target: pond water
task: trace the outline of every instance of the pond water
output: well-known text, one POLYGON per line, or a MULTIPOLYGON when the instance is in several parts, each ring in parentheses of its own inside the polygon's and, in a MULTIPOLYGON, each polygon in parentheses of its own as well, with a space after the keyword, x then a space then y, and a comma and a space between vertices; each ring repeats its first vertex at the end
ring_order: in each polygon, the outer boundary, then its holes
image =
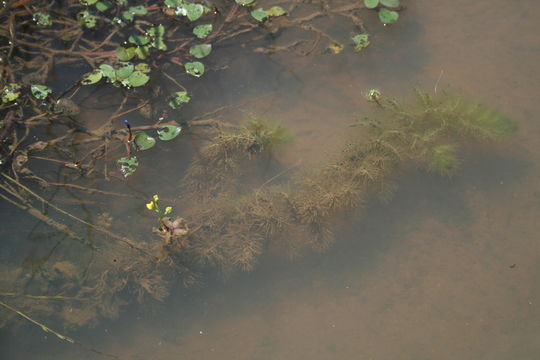
MULTIPOLYGON (((501 143, 487 145, 464 155, 462 171, 450 179, 411 170, 399 177, 397 193, 389 204, 370 200, 362 210, 349 215, 337 231, 335 245, 324 254, 311 254, 292 261, 276 256, 265 256, 253 272, 236 274, 225 281, 208 277, 203 284, 188 291, 178 288, 160 305, 148 310, 130 306, 116 321, 104 321, 95 328, 69 332, 70 336, 97 350, 117 355, 124 359, 374 359, 540 359, 540 123, 537 118, 540 111, 540 37, 536 31, 540 2, 533 0, 510 2, 502 0, 408 1, 396 26, 381 27, 374 14, 362 13, 373 41, 369 48, 358 54, 346 49, 341 54, 304 57, 282 53, 266 55, 231 46, 216 50, 216 66, 228 66, 227 71, 209 72, 192 92, 200 95, 186 110, 186 119, 226 105, 226 117, 238 119, 250 111, 279 121, 295 134, 295 142, 275 155, 286 169, 316 167, 340 147, 356 114, 368 112, 372 106, 360 94, 373 87, 395 97, 409 97, 414 86, 440 91, 448 87, 464 92, 520 121, 519 133, 501 143)), ((176 185, 164 187, 160 184, 179 181, 193 156, 197 137, 188 135, 143 160, 151 165, 127 185, 116 180, 103 187, 148 197, 156 192, 181 207, 176 185)), ((35 327, 0 329, 0 357, 7 359, 99 359, 103 356, 61 341, 35 327)), ((42 226, 35 232, 36 221, 2 204, 2 261, 24 260, 30 252, 47 252, 54 243, 55 233, 42 226)), ((86 205, 70 205, 73 212, 94 220, 97 212, 108 208, 127 227, 149 230, 153 223, 141 199, 94 204, 91 197, 86 205)), ((52 197, 65 207, 81 196, 62 191, 52 197)), ((85 121, 93 121, 108 109, 99 109, 85 121)), ((337 33, 348 35, 350 29, 334 24, 337 33)), ((285 32, 282 39, 294 38, 295 34, 285 32)))

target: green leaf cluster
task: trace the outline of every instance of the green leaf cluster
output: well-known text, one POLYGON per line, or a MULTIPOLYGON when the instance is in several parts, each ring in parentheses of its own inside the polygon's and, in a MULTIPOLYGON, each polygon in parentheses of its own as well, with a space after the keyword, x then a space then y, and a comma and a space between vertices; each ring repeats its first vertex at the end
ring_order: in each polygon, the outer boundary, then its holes
POLYGON ((21 94, 21 87, 19 84, 15 83, 11 83, 4 86, 1 91, 1 96, 2 102, 3 104, 15 101, 21 94))
POLYGON ((171 108, 176 109, 180 108, 183 104, 187 104, 191 99, 188 95, 186 91, 181 91, 173 94, 168 97, 168 103, 171 108))
POLYGON ((90 29, 95 28, 95 27, 97 23, 97 17, 89 12, 88 10, 83 10, 77 14, 77 17, 80 25, 90 29))
POLYGON ((211 10, 208 6, 197 3, 192 3, 188 1, 184 0, 165 0, 165 5, 170 8, 174 9, 176 15, 181 16, 187 17, 192 22, 197 20, 207 13, 211 11, 211 10))
POLYGON ((257 20, 257 21, 262 22, 269 18, 270 17, 276 17, 286 15, 287 13, 282 7, 278 6, 274 6, 267 10, 266 10, 262 8, 258 8, 252 11, 251 12, 252 17, 257 20))
POLYGON ((127 21, 133 21, 135 16, 140 16, 145 15, 148 13, 147 9, 143 6, 141 5, 137 5, 139 6, 133 6, 128 8, 128 10, 124 11, 122 14, 122 18, 127 21))
POLYGON ((367 34, 357 34, 352 37, 353 42, 355 47, 354 46, 356 52, 360 51, 370 45, 369 35, 367 34))
POLYGON ((204 74, 205 70, 205 67, 203 63, 196 61, 192 62, 188 62, 184 64, 185 69, 186 73, 195 77, 200 77, 204 74))
POLYGON ((117 160, 117 163, 119 163, 121 167, 121 173, 125 176, 123 177, 127 177, 133 174, 136 170, 139 164, 138 159, 134 156, 130 157, 123 157, 117 160))
POLYGON ((142 60, 147 58, 151 49, 154 48, 163 51, 167 51, 167 46, 164 41, 165 27, 160 23, 159 25, 149 28, 144 35, 130 35, 127 41, 135 46, 127 47, 118 47, 116 50, 116 56, 121 61, 128 61, 136 56, 138 58, 142 60))
POLYGON ((385 25, 389 25, 395 23, 399 18, 399 13, 394 9, 398 9, 400 6, 400 0, 364 0, 364 4, 366 8, 370 9, 374 9, 379 8, 379 20, 385 25))
POLYGON ((52 24, 52 22, 50 18, 50 15, 42 12, 36 12, 33 17, 33 19, 38 25, 43 26, 51 26, 52 24))
POLYGON ((151 71, 147 63, 141 63, 134 65, 129 62, 124 62, 115 67, 108 64, 101 64, 98 69, 96 69, 91 72, 84 75, 81 80, 81 85, 89 85, 94 84, 105 78, 115 86, 134 87, 139 87, 145 85, 150 79, 147 73, 151 71))

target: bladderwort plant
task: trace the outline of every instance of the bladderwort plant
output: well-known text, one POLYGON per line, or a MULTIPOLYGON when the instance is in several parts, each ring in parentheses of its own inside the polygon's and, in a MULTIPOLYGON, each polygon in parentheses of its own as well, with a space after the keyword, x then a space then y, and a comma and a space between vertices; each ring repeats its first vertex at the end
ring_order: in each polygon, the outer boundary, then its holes
POLYGON ((159 197, 156 193, 153 197, 151 201, 146 204, 147 209, 148 209, 157 213, 159 219, 160 227, 160 228, 164 228, 167 229, 168 227, 165 223, 164 218, 165 220, 166 215, 168 215, 172 212, 173 208, 170 206, 165 207, 163 211, 159 205, 159 197))

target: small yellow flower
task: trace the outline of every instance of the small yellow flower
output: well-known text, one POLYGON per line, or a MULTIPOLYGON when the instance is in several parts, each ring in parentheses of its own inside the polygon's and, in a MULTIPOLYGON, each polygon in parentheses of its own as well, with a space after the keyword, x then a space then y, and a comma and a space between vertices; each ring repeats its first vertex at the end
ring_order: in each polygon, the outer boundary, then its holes
POLYGON ((167 206, 165 209, 165 210, 164 214, 167 215, 171 213, 172 212, 172 208, 171 206, 167 206))
POLYGON ((153 195, 153 200, 154 202, 158 202, 159 200, 159 199, 158 195, 153 195))
POLYGON ((154 201, 152 201, 148 203, 147 202, 146 207, 150 210, 154 210, 155 206, 155 205, 154 201))

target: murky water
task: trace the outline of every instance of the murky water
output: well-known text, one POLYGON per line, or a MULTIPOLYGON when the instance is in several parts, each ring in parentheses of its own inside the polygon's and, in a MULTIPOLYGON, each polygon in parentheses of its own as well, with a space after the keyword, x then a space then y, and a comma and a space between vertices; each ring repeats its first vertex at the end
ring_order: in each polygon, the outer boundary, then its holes
MULTIPOLYGON (((210 74, 205 82, 209 96, 224 105, 241 102, 240 111, 230 111, 230 116, 240 116, 243 111, 261 113, 281 121, 297 135, 294 144, 277 155, 285 166, 313 167, 338 148, 356 113, 370 110, 360 93, 374 87, 394 96, 408 96, 412 87, 460 89, 509 114, 520 122, 519 134, 499 145, 477 149, 463 159, 463 170, 451 180, 411 170, 400 178, 398 192, 389 204, 368 203, 362 211, 351 215, 339 231, 335 246, 325 253, 291 261, 280 258, 265 257, 254 272, 237 275, 227 281, 209 280, 199 288, 186 292, 180 288, 156 309, 129 309, 118 321, 105 323, 94 329, 69 334, 97 349, 129 359, 421 359, 538 359, 540 355, 540 155, 540 104, 540 36, 536 33, 540 3, 536 1, 405 1, 407 7, 396 26, 382 29, 374 17, 365 21, 372 35, 372 45, 360 55, 347 51, 337 56, 293 57, 282 54, 232 57, 229 70, 210 74)), ((16 338, 3 328, 0 354, 7 359, 43 359, 74 358, 95 359, 102 357, 43 334, 40 329, 29 328, 16 338)), ((168 165, 157 174, 142 174, 135 189, 150 194, 158 191, 160 182, 180 178, 186 164, 168 165)), ((3 226, 3 241, 15 243, 29 237, 28 224, 35 224, 21 215, 9 226, 3 226)), ((138 201, 109 205, 126 214, 121 221, 128 225, 145 214, 138 201)), ((171 155, 149 160, 168 164, 178 151, 190 155, 193 150, 187 139, 166 147, 171 155)))

